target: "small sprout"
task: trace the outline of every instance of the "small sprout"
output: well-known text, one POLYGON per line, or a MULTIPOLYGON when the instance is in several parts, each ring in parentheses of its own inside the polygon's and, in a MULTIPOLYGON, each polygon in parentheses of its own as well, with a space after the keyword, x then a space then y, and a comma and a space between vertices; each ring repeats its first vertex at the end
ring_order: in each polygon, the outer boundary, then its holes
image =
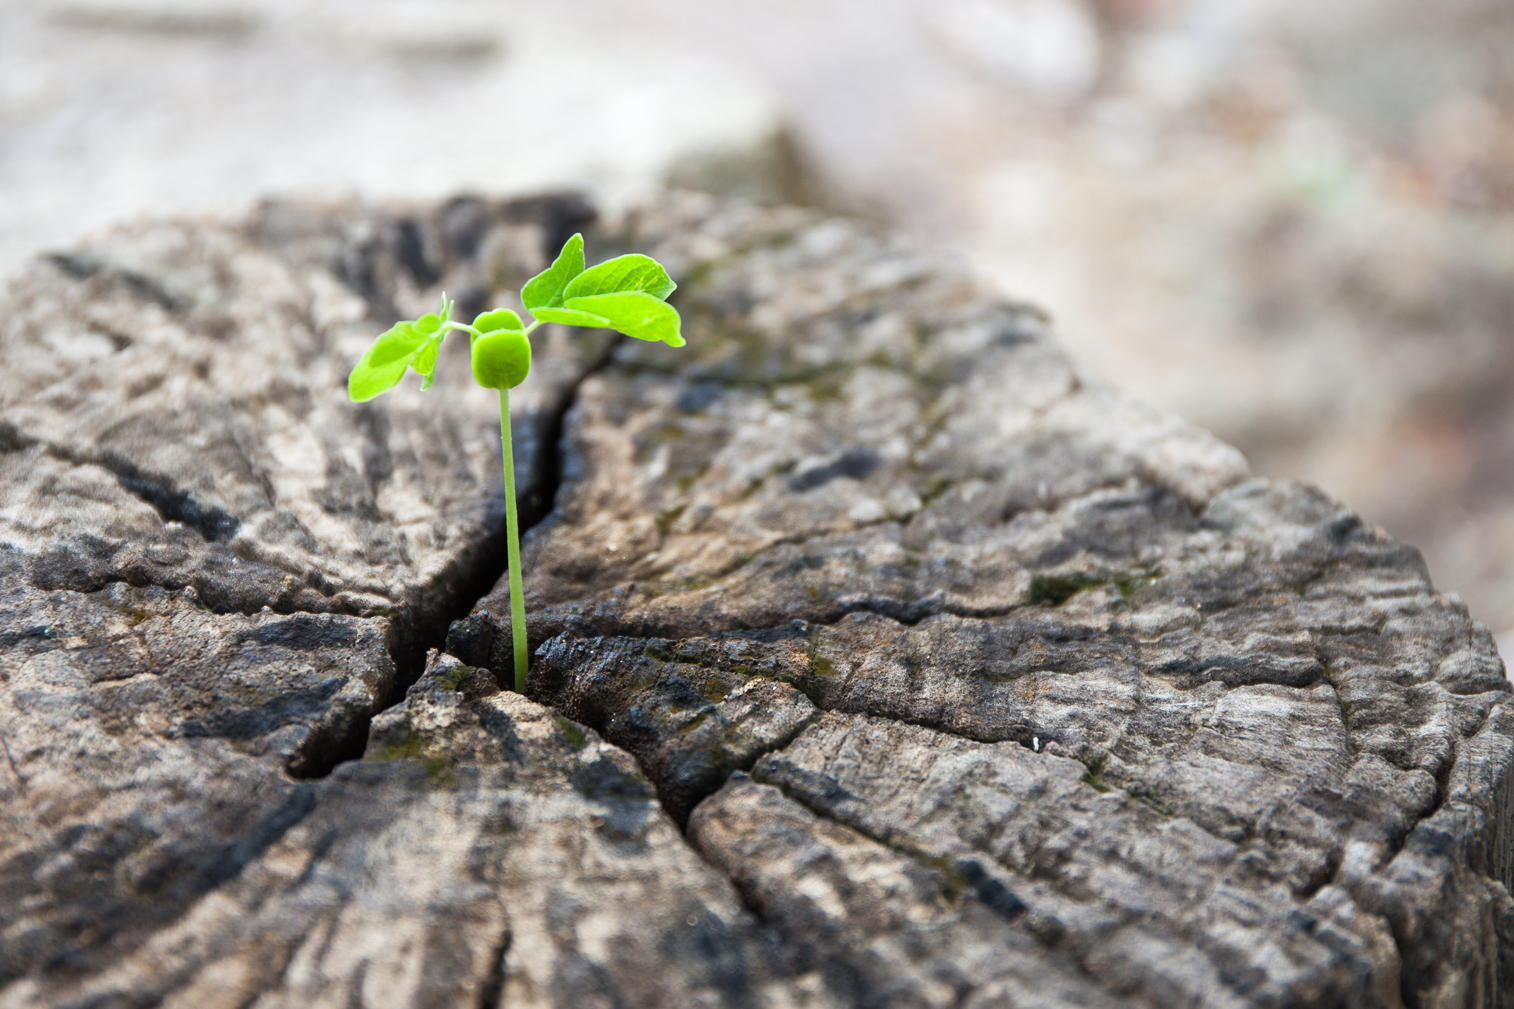
POLYGON ((473 323, 479 334, 472 338, 472 369, 478 385, 493 389, 508 389, 519 385, 529 373, 531 361, 531 346, 517 314, 506 310, 499 310, 481 316, 473 323))
POLYGON ((508 391, 525 381, 531 365, 530 333, 544 322, 613 330, 637 339, 684 346, 680 316, 665 300, 677 288, 662 265, 645 255, 624 255, 586 269, 582 236, 577 234, 568 240, 552 265, 528 282, 521 291, 522 305, 534 318, 527 326, 515 312, 503 309, 485 312, 470 325, 452 320, 453 304, 443 294, 440 311, 399 323, 377 338, 348 377, 349 399, 365 403, 397 385, 408 369, 422 376, 422 391, 432 387, 441 344, 452 329, 470 334, 472 370, 478 385, 499 391, 503 463, 506 489, 506 518, 515 690, 524 691, 528 662, 508 391))

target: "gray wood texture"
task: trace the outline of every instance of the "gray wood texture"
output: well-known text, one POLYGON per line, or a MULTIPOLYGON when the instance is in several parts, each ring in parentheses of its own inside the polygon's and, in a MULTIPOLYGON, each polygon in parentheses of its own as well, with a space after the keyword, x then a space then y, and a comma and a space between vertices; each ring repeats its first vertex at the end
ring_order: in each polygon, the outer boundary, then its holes
POLYGON ((1252 479, 1240 455, 1198 429, 1075 377, 1040 312, 985 295, 957 265, 847 221, 675 194, 601 224, 573 197, 397 209, 271 202, 246 223, 147 223, 35 262, 7 284, 0 330, 0 1007, 65 1006, 1190 1007, 1482 1007, 1514 1005, 1510 779, 1514 705, 1492 638, 1457 599, 1435 593, 1421 559, 1315 489, 1252 479), (371 337, 449 290, 468 312, 517 287, 581 226, 598 256, 639 248, 670 265, 690 345, 680 351, 545 326, 513 411, 534 661, 525 696, 510 693, 496 402, 470 382, 463 339, 444 352, 437 389, 348 404, 344 376, 371 337))

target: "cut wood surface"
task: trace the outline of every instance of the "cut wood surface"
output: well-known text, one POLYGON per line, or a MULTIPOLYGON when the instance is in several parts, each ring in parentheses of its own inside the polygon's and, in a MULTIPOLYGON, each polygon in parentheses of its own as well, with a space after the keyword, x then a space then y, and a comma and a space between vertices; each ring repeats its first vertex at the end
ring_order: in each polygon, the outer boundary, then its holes
POLYGON ((1514 1006, 1510 775, 1514 704, 1491 637, 1458 599, 1436 593, 1420 558, 1314 488, 1254 480, 1236 451, 1176 419, 1075 377, 1041 312, 986 295, 960 267, 846 220, 674 194, 604 222, 571 196, 402 209, 270 202, 244 223, 145 223, 35 261, 7 284, 0 328, 0 1006, 351 1007, 1461 1007, 1514 1006), (512 399, 533 662, 525 696, 501 690, 493 672, 511 668, 494 395, 472 386, 462 337, 443 352, 437 387, 350 405, 344 377, 374 334, 450 292, 466 314, 501 303, 579 228, 594 258, 642 250, 669 264, 689 346, 678 350, 550 326, 539 331, 532 377, 512 399))

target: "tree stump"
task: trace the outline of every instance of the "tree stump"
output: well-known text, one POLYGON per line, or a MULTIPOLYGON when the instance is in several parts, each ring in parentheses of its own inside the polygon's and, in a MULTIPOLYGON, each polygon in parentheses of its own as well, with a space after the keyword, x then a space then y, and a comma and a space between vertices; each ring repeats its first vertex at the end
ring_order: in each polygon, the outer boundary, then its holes
POLYGON ((1080 384, 1036 310, 985 295, 958 266, 843 220, 676 194, 597 225, 581 199, 457 200, 421 210, 270 202, 243 224, 147 223, 37 261, 10 282, 0 323, 0 824, 0 1006, 546 1006, 707 1007, 1514 1006, 1510 780, 1514 703, 1491 637, 1458 599, 1435 593, 1421 559, 1313 488, 1254 480, 1232 448, 1114 391, 1080 384), (471 386, 463 339, 443 351, 438 388, 349 405, 344 376, 374 334, 447 290, 470 313, 522 283, 578 228, 599 256, 639 248, 671 266, 689 345, 681 350, 544 327, 531 380, 512 397, 533 662, 525 696, 499 689, 510 668, 497 435, 491 393, 471 386))

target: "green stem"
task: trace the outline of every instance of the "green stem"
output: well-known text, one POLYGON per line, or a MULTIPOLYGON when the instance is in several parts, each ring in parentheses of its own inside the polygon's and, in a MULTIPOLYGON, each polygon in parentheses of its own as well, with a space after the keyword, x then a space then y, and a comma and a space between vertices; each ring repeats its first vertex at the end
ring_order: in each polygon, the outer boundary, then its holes
POLYGON ((504 476, 505 480, 508 565, 515 679, 515 690, 523 694, 528 668, 528 656, 517 514, 508 390, 501 387, 499 391, 504 476))

